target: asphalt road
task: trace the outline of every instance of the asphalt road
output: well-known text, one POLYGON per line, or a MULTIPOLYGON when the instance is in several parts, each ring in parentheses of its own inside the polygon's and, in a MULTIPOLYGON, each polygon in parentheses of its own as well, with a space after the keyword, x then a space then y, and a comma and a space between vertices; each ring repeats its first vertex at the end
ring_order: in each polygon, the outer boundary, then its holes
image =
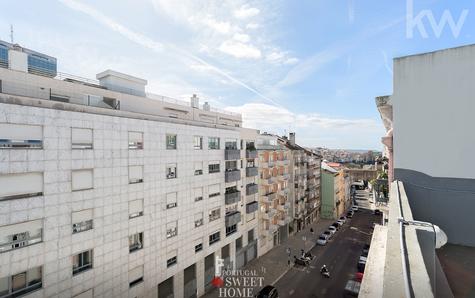
POLYGON ((304 268, 298 266, 294 267, 288 272, 274 285, 277 289, 280 297, 342 297, 344 288, 348 280, 353 278, 357 270, 357 263, 364 245, 371 242, 371 227, 374 222, 380 222, 380 216, 373 215, 371 211, 360 209, 353 217, 346 222, 334 236, 326 246, 316 246, 310 251, 316 257, 308 267, 304 268), (330 280, 321 276, 319 270, 324 263, 329 269, 331 276, 330 280))

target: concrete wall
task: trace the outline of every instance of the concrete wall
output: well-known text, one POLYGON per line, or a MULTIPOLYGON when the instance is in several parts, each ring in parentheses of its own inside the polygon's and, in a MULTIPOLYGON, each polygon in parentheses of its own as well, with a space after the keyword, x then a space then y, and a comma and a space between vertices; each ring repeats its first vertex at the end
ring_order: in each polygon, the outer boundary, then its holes
POLYGON ((473 114, 475 109, 473 76, 475 76, 475 46, 467 46, 437 52, 396 59, 394 65, 394 93, 391 99, 393 105, 394 145, 394 178, 404 182, 407 187, 408 197, 416 219, 430 221, 440 226, 447 234, 451 243, 475 246, 475 234, 467 229, 473 225, 470 211, 475 209, 475 161, 472 157, 475 139, 466 133, 475 126, 473 114))

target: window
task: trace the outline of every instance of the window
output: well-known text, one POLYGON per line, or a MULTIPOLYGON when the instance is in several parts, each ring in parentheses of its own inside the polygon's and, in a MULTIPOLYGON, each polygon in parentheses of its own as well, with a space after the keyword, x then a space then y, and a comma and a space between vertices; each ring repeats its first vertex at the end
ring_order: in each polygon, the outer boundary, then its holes
POLYGON ((202 150, 203 148, 203 137, 199 136, 194 136, 193 141, 193 145, 195 150, 202 150))
POLYGON ((209 170, 209 174, 215 173, 219 173, 220 171, 220 165, 219 161, 212 161, 214 162, 210 162, 208 166, 209 170))
POLYGON ((129 184, 143 183, 143 166, 129 166, 129 184))
POLYGON ((4 226, 0 226, 0 253, 12 250, 17 249, 38 243, 42 242, 43 220, 36 220, 4 226))
POLYGON ((43 195, 43 173, 24 173, 20 174, 12 174, 0 175, 0 200, 15 199, 24 198, 43 195))
POLYGON ((23 272, 19 273, 13 275, 0 278, 0 297, 18 297, 42 288, 42 267, 36 267, 23 272))
POLYGON ((219 150, 220 148, 220 138, 216 137, 209 137, 208 140, 208 149, 213 150, 219 150))
POLYGON ((78 191, 92 189, 93 187, 93 170, 91 169, 85 169, 83 170, 73 170, 72 173, 72 191, 78 191))
POLYGON ((177 264, 177 256, 176 256, 169 258, 167 261, 167 268, 171 267, 172 266, 177 264))
POLYGON ((195 253, 196 253, 202 250, 203 248, 203 244, 201 243, 197 244, 195 246, 195 253))
POLYGON ((220 218, 221 214, 221 209, 219 208, 215 208, 217 209, 210 210, 209 213, 209 222, 211 222, 220 218))
POLYGON ((177 207, 177 194, 175 191, 174 193, 170 193, 166 194, 166 209, 169 209, 177 207))
POLYGON ((130 201, 129 204, 129 219, 131 219, 137 217, 143 216, 143 199, 139 199, 139 200, 130 201))
POLYGON ((166 178, 169 179, 173 179, 177 178, 177 169, 176 164, 168 164, 166 168, 166 178))
POLYGON ((237 239, 236 240, 236 244, 235 242, 236 247, 236 251, 240 250, 242 247, 242 236, 240 237, 237 239))
POLYGON ((256 217, 256 212, 250 212, 252 213, 248 213, 246 216, 247 222, 249 222, 255 219, 256 217))
POLYGON ((175 222, 171 222, 166 225, 166 236, 167 238, 171 238, 177 236, 178 232, 177 221, 173 221, 175 222))
POLYGON ((131 149, 135 149, 139 150, 143 149, 143 132, 130 132, 129 130, 128 135, 128 148, 131 149))
POLYGON ((41 149, 43 145, 43 131, 42 126, 32 125, 15 124, 5 123, 0 123, 0 149, 11 149, 20 148, 37 149, 41 149))
POLYGON ((93 209, 88 209, 80 211, 72 212, 72 233, 74 234, 93 229, 93 209))
POLYGON ((197 187, 199 188, 194 188, 194 198, 195 202, 203 200, 203 188, 201 187, 197 187))
MULTIPOLYGON (((230 171, 234 171, 238 169, 238 165, 237 161, 226 161, 225 164, 225 170, 226 172, 230 171)), ((242 160, 241 161, 242 163, 242 160)))
POLYGON ((248 243, 250 243, 254 241, 255 240, 254 235, 254 229, 252 229, 248 231, 248 243))
POLYGON ((236 150, 238 149, 237 144, 237 140, 235 139, 226 139, 225 142, 225 149, 230 150, 236 150))
POLYGON ((129 271, 128 278, 129 276, 129 286, 130 288, 142 282, 143 282, 144 268, 143 264, 139 266, 134 268, 130 270, 129 271))
POLYGON ((92 264, 93 250, 90 250, 83 252, 73 256, 73 275, 75 275, 92 268, 92 264))
POLYGON ((202 226, 204 223, 203 216, 203 212, 198 212, 200 213, 196 213, 194 218, 195 226, 196 227, 202 226))
POLYGON ((129 253, 130 253, 134 252, 143 248, 143 232, 139 233, 137 233, 129 236, 129 253))
POLYGON ((208 188, 208 194, 209 198, 215 197, 220 195, 220 184, 213 184, 215 185, 210 185, 208 188))
POLYGON ((219 231, 214 233, 209 236, 209 245, 211 245, 220 241, 220 233, 219 231))
POLYGON ((231 226, 227 226, 226 229, 226 236, 228 236, 235 233, 236 231, 237 233, 237 224, 235 224, 231 226))
POLYGON ((197 175, 202 175, 203 173, 203 163, 201 162, 194 162, 194 173, 195 177, 197 175))
POLYGON ((74 149, 92 149, 93 147, 93 130, 88 128, 72 128, 71 131, 71 148, 74 149))
POLYGON ((166 149, 171 150, 176 150, 177 148, 177 135, 167 134, 166 137, 166 149))

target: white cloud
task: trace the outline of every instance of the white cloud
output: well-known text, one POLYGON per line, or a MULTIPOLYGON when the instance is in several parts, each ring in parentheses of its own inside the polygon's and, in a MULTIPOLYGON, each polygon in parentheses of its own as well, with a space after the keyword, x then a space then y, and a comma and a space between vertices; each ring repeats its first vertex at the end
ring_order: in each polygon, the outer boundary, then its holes
POLYGON ((250 41, 250 36, 246 34, 236 33, 235 35, 234 33, 233 39, 234 39, 241 42, 246 43, 250 41))
POLYGON ((257 59, 261 58, 261 51, 257 48, 252 45, 234 41, 230 40, 227 40, 220 45, 219 50, 222 52, 232 56, 236 58, 240 58, 257 59))
POLYGON ((342 146, 348 148, 367 148, 376 149, 381 147, 378 145, 379 135, 383 133, 380 123, 372 119, 350 119, 326 117, 315 113, 294 113, 283 107, 278 107, 262 103, 248 103, 241 106, 229 107, 225 109, 234 112, 241 113, 243 117, 243 126, 247 127, 260 129, 263 132, 275 133, 280 135, 292 131, 296 132, 301 145, 308 146, 324 145, 332 147, 337 146, 342 146))
POLYGON ((284 64, 290 65, 295 64, 299 62, 299 59, 294 57, 293 57, 286 59, 284 62, 284 64))
POLYGON ((237 18, 241 19, 257 16, 260 12, 259 8, 251 7, 250 6, 246 4, 242 6, 238 10, 234 11, 234 16, 237 18))
POLYGON ((217 32, 224 34, 229 33, 231 30, 231 24, 228 22, 224 22, 218 21, 212 17, 208 16, 204 18, 198 18, 192 17, 190 18, 190 22, 194 23, 198 23, 199 22, 212 29, 217 32))
POLYGON ((260 28, 260 25, 256 23, 250 23, 246 25, 246 29, 251 29, 251 30, 260 28))

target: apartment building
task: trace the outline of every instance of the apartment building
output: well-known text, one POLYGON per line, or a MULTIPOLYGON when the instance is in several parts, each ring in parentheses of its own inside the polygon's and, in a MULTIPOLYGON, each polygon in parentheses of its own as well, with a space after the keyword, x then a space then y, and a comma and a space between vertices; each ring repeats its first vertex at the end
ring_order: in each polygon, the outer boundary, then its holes
POLYGON ((339 218, 342 213, 343 208, 339 206, 343 203, 340 200, 340 188, 339 181, 340 171, 337 170, 329 166, 326 162, 322 162, 321 171, 322 198, 321 213, 321 217, 325 219, 335 219, 339 218))
POLYGON ((207 103, 201 105, 195 95, 189 103, 145 92, 146 80, 109 70, 99 74, 92 80, 55 72, 57 67, 47 63, 51 57, 34 52, 35 58, 43 62, 36 64, 29 56, 32 51, 2 42, 0 51, 0 105, 0 296, 59 297, 198 297, 211 287, 216 257, 224 258, 225 264, 240 266, 257 255, 258 194, 257 153, 253 146, 256 141, 241 127, 241 115, 212 109, 207 103))
POLYGON ((289 234, 289 225, 292 215, 290 211, 291 205, 289 194, 289 181, 290 177, 289 168, 290 163, 289 158, 290 154, 288 149, 283 145, 279 143, 277 136, 264 133, 258 136, 256 146, 259 156, 259 173, 260 177, 259 192, 259 248, 258 250, 259 256, 264 254, 287 239, 289 234))
POLYGON ((319 218, 319 212, 321 204, 320 195, 320 175, 321 157, 314 153, 296 144, 295 133, 290 133, 288 138, 285 136, 279 139, 279 143, 287 147, 290 155, 289 173, 290 171, 289 190, 289 195, 291 203, 290 211, 292 215, 292 220, 289 227, 292 234, 299 231, 319 218))

